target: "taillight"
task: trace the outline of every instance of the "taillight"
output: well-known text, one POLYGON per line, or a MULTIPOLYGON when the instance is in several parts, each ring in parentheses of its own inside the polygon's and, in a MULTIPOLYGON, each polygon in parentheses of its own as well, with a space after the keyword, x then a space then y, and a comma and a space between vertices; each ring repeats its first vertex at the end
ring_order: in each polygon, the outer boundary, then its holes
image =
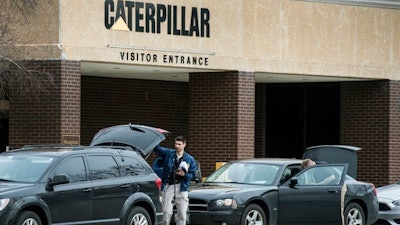
POLYGON ((155 181, 156 185, 157 186, 159 190, 161 190, 162 180, 159 178, 158 177, 155 181))
POLYGON ((372 185, 373 189, 374 196, 377 196, 377 190, 374 184, 373 183, 369 183, 372 185))
POLYGON ((160 128, 156 128, 157 131, 165 136, 167 136, 170 132, 166 130, 160 128))

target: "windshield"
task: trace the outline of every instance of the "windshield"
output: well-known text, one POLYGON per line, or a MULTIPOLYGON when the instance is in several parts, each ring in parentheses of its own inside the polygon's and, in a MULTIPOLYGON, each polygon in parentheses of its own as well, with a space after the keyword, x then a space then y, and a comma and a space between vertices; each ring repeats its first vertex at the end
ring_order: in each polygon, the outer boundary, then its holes
POLYGON ((272 185, 278 172, 280 167, 276 165, 269 164, 251 163, 246 163, 241 162, 237 163, 227 164, 222 167, 210 175, 204 182, 216 182, 221 183, 219 182, 234 183, 248 184, 267 185, 272 185))
POLYGON ((54 159, 50 157, 40 156, 35 156, 17 155, 19 156, 11 155, 4 155, 0 157, 0 181, 26 182, 30 183, 32 182, 36 182, 43 174, 47 169, 53 160, 54 159))

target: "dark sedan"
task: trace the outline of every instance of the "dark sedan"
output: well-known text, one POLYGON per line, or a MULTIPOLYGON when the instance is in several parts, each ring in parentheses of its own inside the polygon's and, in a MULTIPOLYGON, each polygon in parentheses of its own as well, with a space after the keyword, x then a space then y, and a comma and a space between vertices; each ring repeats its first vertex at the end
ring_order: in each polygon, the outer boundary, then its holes
POLYGON ((191 224, 224 225, 260 225, 275 224, 308 225, 312 224, 319 225, 323 224, 368 225, 376 221, 378 210, 378 204, 375 185, 358 181, 346 174, 348 168, 348 164, 321 164, 300 171, 301 165, 301 160, 287 159, 249 159, 234 161, 226 164, 211 174, 202 185, 189 192, 189 207, 191 224))

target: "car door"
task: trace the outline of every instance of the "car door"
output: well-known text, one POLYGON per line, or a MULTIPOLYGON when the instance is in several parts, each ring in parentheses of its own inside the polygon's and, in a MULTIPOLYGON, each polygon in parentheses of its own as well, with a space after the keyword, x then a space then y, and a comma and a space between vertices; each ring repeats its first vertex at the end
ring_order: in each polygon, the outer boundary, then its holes
POLYGON ((93 219, 97 222, 101 221, 103 225, 119 224, 119 217, 124 203, 131 193, 131 186, 128 179, 121 177, 120 168, 112 155, 101 155, 97 154, 95 155, 88 155, 87 158, 89 170, 89 179, 92 183, 93 187, 93 219))
POLYGON ((88 223, 88 221, 92 220, 93 205, 92 186, 87 180, 87 175, 84 160, 82 156, 67 158, 60 163, 50 177, 52 177, 57 174, 64 174, 69 176, 69 183, 65 184, 54 185, 53 190, 48 192, 43 198, 46 203, 49 207, 52 217, 52 224, 60 223, 73 224, 81 224, 88 223))
POLYGON ((341 195, 348 166, 344 164, 324 164, 308 168, 302 171, 278 188, 278 220, 280 225, 289 224, 306 224, 310 225, 313 224, 318 225, 322 224, 326 225, 331 224, 341 224, 341 195))

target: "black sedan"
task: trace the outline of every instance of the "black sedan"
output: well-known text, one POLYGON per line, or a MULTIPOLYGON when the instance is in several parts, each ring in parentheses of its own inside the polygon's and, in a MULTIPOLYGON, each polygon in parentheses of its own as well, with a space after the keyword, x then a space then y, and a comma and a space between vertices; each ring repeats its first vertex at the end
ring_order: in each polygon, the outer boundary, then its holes
POLYGON ((333 224, 356 225, 369 225, 377 220, 378 204, 375 185, 358 181, 346 174, 348 168, 348 164, 322 164, 301 170, 301 160, 287 159, 249 159, 229 162, 214 172, 199 186, 189 191, 189 209, 191 224, 224 225, 282 225, 289 224, 293 225, 308 224, 323 225, 333 224))

